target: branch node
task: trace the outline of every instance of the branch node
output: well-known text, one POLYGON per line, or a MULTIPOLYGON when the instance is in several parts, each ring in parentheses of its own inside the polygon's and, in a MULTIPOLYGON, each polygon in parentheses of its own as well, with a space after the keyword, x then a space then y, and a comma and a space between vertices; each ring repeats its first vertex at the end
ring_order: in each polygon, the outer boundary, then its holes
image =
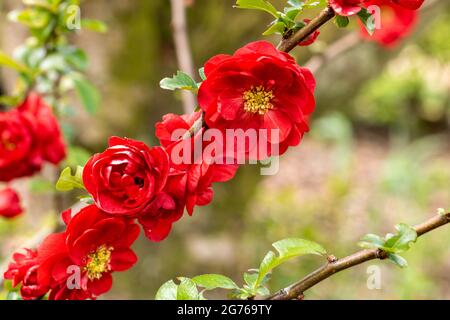
POLYGON ((339 260, 333 255, 328 255, 327 258, 328 263, 333 263, 339 260))

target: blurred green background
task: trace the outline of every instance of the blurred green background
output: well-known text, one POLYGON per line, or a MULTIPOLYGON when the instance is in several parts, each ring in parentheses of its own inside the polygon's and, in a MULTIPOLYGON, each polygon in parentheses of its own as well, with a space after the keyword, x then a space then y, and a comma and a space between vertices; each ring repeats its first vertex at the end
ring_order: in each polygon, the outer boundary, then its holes
MULTIPOLYGON (((274 241, 289 237, 300 237, 319 242, 332 254, 340 258, 357 250, 356 241, 366 233, 386 234, 399 222, 414 224, 427 219, 440 207, 450 207, 450 32, 450 2, 440 0, 423 13, 413 35, 394 49, 385 50, 373 43, 360 41, 317 71, 317 110, 312 120, 312 129, 298 148, 293 148, 281 158, 279 174, 261 177, 257 166, 243 166, 233 181, 215 186, 215 199, 211 205, 197 209, 193 217, 186 216, 175 225, 169 238, 160 243, 151 243, 142 237, 134 246, 140 258, 138 264, 130 271, 114 275, 114 287, 104 298, 119 299, 153 299, 159 286, 171 278, 209 273, 222 273, 241 283, 243 271, 257 266, 274 241)), ((180 96, 159 88, 159 80, 177 71, 171 26, 170 2, 166 0, 125 1, 115 0, 92 0, 83 2, 82 15, 107 21, 110 29, 107 34, 81 33, 72 40, 87 51, 91 61, 90 77, 104 96, 101 109, 94 119, 80 110, 73 119, 76 141, 93 153, 103 150, 110 135, 133 137, 155 145, 154 125, 166 112, 182 113, 180 96)), ((306 299, 450 299, 450 231, 447 226, 421 238, 405 256, 410 266, 403 270, 388 262, 374 261, 335 275, 306 293, 306 299), (368 290, 367 285, 367 268, 372 265, 381 267, 382 285, 381 290, 368 290)), ((208 58, 219 53, 231 53, 245 43, 259 39, 270 18, 262 13, 233 9, 234 0, 192 0, 188 10, 189 34, 196 68, 200 68, 208 58)), ((3 262, 19 244, 27 243, 42 227, 54 223, 47 209, 50 195, 40 192, 29 196, 26 215, 12 222, 0 220, 0 256, 3 262)), ((277 269, 270 284, 271 290, 277 290, 302 277, 324 262, 320 258, 295 259, 277 269)), ((5 20, 5 13, 21 4, 19 0, 1 1, 0 46, 8 53, 24 39, 23 29, 5 20)), ((353 29, 341 30, 331 23, 323 28, 318 43, 310 47, 297 48, 293 53, 301 64, 353 29)), ((8 74, 3 72, 1 87, 5 91, 12 86, 8 74)), ((209 298, 224 298, 224 292, 209 294, 209 298)), ((68 207, 75 198, 61 199, 68 207)), ((285 1, 272 1, 280 7, 285 1)), ((276 43, 277 37, 268 39, 276 43)))

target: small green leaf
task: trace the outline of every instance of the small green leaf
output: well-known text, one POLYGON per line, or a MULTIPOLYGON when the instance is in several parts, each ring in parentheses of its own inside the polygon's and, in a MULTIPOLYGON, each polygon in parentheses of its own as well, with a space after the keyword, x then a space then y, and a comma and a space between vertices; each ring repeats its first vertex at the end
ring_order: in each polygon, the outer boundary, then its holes
POLYGON ((366 29, 369 34, 369 35, 373 35, 376 26, 375 21, 375 20, 371 13, 370 13, 366 10, 368 9, 362 8, 357 14, 361 22, 362 22, 366 29))
POLYGON ((65 168, 61 173, 59 178, 56 184, 56 189, 59 191, 65 192, 66 191, 70 191, 74 189, 84 189, 84 186, 82 178, 83 171, 83 167, 79 166, 78 166, 74 175, 72 175, 71 168, 69 167, 65 168))
POLYGON ((366 249, 379 248, 383 248, 385 243, 385 240, 381 237, 377 235, 373 234, 368 234, 364 236, 358 243, 359 246, 366 249))
POLYGON ((3 65, 10 68, 15 69, 15 70, 20 72, 29 73, 29 71, 27 67, 16 61, 12 58, 7 55, 1 51, 0 52, 0 65, 3 65))
POLYGON ((272 15, 277 18, 281 17, 280 16, 280 15, 276 8, 269 2, 265 0, 237 0, 236 5, 237 8, 246 9, 254 9, 264 11, 272 15))
POLYGON ((102 33, 104 33, 108 31, 108 28, 106 24, 101 21, 97 20, 89 19, 83 19, 82 18, 81 23, 82 28, 92 31, 102 33))
POLYGON ((238 287, 234 281, 227 277, 219 274, 204 274, 206 275, 201 275, 197 276, 192 279, 197 285, 206 289, 207 290, 212 290, 217 288, 230 289, 234 289, 238 288, 238 287))
POLYGON ((199 294, 197 288, 197 287, 194 281, 188 278, 180 278, 178 279, 182 282, 178 285, 177 294, 177 300, 198 300, 199 298, 199 294))
POLYGON ((408 265, 407 261, 402 257, 396 254, 389 254, 388 257, 390 261, 391 261, 398 266, 402 268, 406 268, 408 265))
POLYGON ((263 35, 266 36, 274 34, 282 34, 285 32, 286 26, 284 22, 279 21, 279 22, 274 23, 265 31, 264 31, 263 35))
POLYGON ((336 15, 335 20, 334 20, 336 25, 340 28, 344 28, 348 26, 349 22, 349 18, 345 16, 336 15))
POLYGON ((171 78, 165 78, 161 80, 160 85, 161 89, 174 90, 178 89, 185 90, 190 90, 196 92, 198 89, 198 85, 194 79, 187 74, 181 71, 178 71, 176 75, 175 75, 171 78))
POLYGON ((66 61, 72 66, 78 70, 82 71, 86 70, 88 63, 88 59, 86 53, 82 50, 78 48, 74 47, 65 47, 64 49, 60 49, 66 61))
POLYGON ((157 292, 155 298, 155 300, 177 300, 177 291, 178 287, 174 282, 173 280, 169 280, 160 287, 157 292))
POLYGON ((85 108, 90 114, 94 114, 97 110, 100 103, 100 95, 96 88, 85 78, 79 74, 76 74, 74 77, 72 74, 72 79, 79 97, 85 108))
POLYGON ((8 15, 8 19, 14 22, 20 23, 25 25, 30 28, 35 29, 41 29, 45 28, 48 24, 50 19, 50 15, 48 11, 36 10, 30 8, 28 9, 11 11, 8 15))
POLYGON ((384 246, 389 249, 391 249, 387 251, 397 253, 407 251, 410 247, 410 245, 416 241, 417 237, 417 232, 413 228, 406 224, 399 224, 394 227, 398 230, 398 233, 387 239, 384 246))
POLYGON ((302 239, 296 238, 290 238, 282 240, 273 243, 273 247, 278 251, 278 257, 271 251, 267 253, 260 265, 259 270, 258 278, 255 285, 259 285, 264 277, 272 270, 287 260, 296 257, 309 254, 318 255, 326 255, 326 250, 322 246, 314 242, 302 239))
POLYGON ((258 274, 256 273, 251 273, 245 272, 243 278, 244 278, 244 282, 250 287, 254 287, 256 282, 258 278, 258 274))
POLYGON ((198 72, 199 72, 199 75, 200 77, 203 81, 206 80, 205 68, 203 67, 201 68, 200 68, 198 72))
POLYGON ((437 210, 437 214, 441 216, 447 215, 446 214, 446 210, 443 208, 438 208, 437 210))

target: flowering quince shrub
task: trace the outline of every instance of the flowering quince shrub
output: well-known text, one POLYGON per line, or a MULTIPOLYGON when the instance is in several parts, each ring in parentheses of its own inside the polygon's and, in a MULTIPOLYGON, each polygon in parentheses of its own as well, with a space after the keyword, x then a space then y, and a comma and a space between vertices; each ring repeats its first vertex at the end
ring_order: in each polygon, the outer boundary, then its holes
MULTIPOLYGON (((13 58, 0 51, 0 65, 10 68, 17 72, 16 89, 8 96, 1 96, 0 101, 0 183, 8 183, 20 178, 30 177, 38 174, 46 163, 59 165, 68 157, 76 157, 83 153, 81 149, 73 146, 69 130, 64 131, 60 128, 68 128, 63 115, 71 113, 66 93, 76 91, 87 111, 94 112, 99 101, 96 90, 83 75, 87 65, 87 59, 83 50, 69 44, 68 35, 78 30, 75 23, 77 14, 72 9, 79 4, 79 0, 62 0, 56 1, 44 0, 42 1, 23 1, 24 8, 10 12, 8 16, 9 20, 22 24, 29 29, 31 35, 24 44, 15 49, 13 58)), ((19 194, 14 197, 3 197, 4 200, 10 199, 10 209, 2 210, 1 217, 15 217, 20 211, 19 194)), ((103 23, 89 19, 89 26, 97 31, 104 29, 103 23)), ((12 191, 8 188, 3 194, 10 195, 12 191)), ((82 21, 78 21, 81 27, 82 21)))
POLYGON ((14 179, 29 176, 41 170, 42 166, 45 161, 49 162, 56 165, 66 157, 66 150, 59 125, 51 109, 43 100, 39 95, 31 92, 21 105, 9 111, 0 113, 0 181, 8 182, 14 179))
MULTIPOLYGON (((139 260, 131 247, 142 230, 150 241, 163 241, 169 234, 173 225, 186 213, 193 215, 196 206, 206 206, 213 200, 215 183, 229 181, 234 177, 240 165, 248 161, 264 160, 284 154, 290 147, 298 146, 309 127, 309 120, 315 108, 315 79, 311 71, 297 64, 292 56, 267 41, 256 41, 245 45, 232 55, 222 54, 210 58, 198 72, 203 81, 199 83, 182 72, 161 81, 161 88, 189 90, 198 94, 198 109, 191 114, 167 114, 155 125, 159 146, 148 146, 143 142, 127 138, 111 137, 107 148, 89 159, 84 167, 78 166, 73 174, 71 167, 63 170, 56 186, 61 192, 82 188, 87 194, 83 208, 75 210, 70 209, 60 214, 66 228, 61 232, 50 234, 35 248, 27 248, 15 253, 4 276, 19 293, 22 299, 78 300, 95 299, 112 289, 112 272, 126 271, 139 260)), ((31 174, 40 168, 43 161, 58 163, 66 154, 59 127, 49 107, 35 94, 29 94, 22 106, 0 115, 0 123, 6 123, 1 134, 1 149, 0 176, 4 181, 31 174)), ((290 238, 273 243, 275 250, 268 252, 257 269, 250 269, 244 276, 244 284, 241 288, 232 280, 222 275, 209 274, 191 278, 179 278, 178 284, 171 280, 165 283, 156 295, 156 299, 204 299, 203 291, 218 288, 229 289, 233 298, 245 299, 270 295, 266 285, 272 271, 288 259, 305 255, 326 256, 326 250, 318 244, 304 239, 290 238)), ((237 8, 263 10, 276 18, 263 34, 281 34, 285 42, 297 33, 306 32, 293 46, 311 46, 319 35, 317 19, 304 19, 297 21, 297 16, 313 5, 304 2, 291 0, 283 11, 279 11, 266 0, 237 0, 237 8)), ((358 15, 365 28, 370 31, 373 23, 369 9, 374 5, 403 11, 395 19, 420 7, 422 1, 352 0, 319 1, 329 11, 328 20, 335 16, 337 26, 344 27, 348 22, 348 16, 358 15)), ((390 260, 403 268, 407 262, 398 254, 407 250, 418 237, 416 229, 404 224, 396 225, 397 232, 383 238, 372 234, 363 238, 360 244, 364 248, 382 250, 390 260)), ((0 196, 0 215, 13 216, 21 211, 16 193, 6 189, 0 196)), ((387 45, 392 45, 394 36, 387 34, 388 30, 376 30, 374 40, 387 45)), ((396 23, 388 24, 394 34, 405 33, 396 23)))

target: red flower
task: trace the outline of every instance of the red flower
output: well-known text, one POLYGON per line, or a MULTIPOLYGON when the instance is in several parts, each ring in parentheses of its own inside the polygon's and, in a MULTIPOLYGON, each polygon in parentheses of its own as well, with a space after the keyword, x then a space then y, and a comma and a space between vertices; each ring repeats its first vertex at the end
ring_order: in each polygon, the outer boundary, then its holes
POLYGON ((20 199, 18 195, 14 189, 10 188, 6 188, 0 191, 0 215, 7 218, 11 218, 20 215, 23 211, 20 203, 20 199))
POLYGON ((313 93, 315 86, 315 79, 309 70, 298 66, 292 57, 286 53, 278 51, 273 45, 265 41, 258 41, 247 45, 236 52, 233 56, 223 55, 215 56, 205 64, 205 73, 207 78, 201 85, 198 98, 200 106, 205 113, 205 121, 209 128, 220 129, 224 134, 227 129, 235 130, 240 129, 247 133, 255 129, 258 135, 256 146, 246 143, 245 150, 236 150, 240 153, 244 153, 250 158, 264 159, 269 155, 275 155, 284 153, 288 147, 298 145, 303 135, 308 129, 306 118, 315 109, 315 101, 313 93), (260 148, 262 144, 266 145, 266 152, 260 148), (275 146, 279 148, 279 153, 273 151, 275 146), (278 137, 272 134, 273 130, 278 133, 278 137), (264 130, 266 134, 260 134, 260 129, 264 130), (258 154, 254 153, 258 145, 258 154))
POLYGON ((86 188, 93 197, 98 207, 104 211, 113 215, 136 216, 144 212, 162 189, 167 179, 169 167, 168 156, 162 147, 148 148, 144 143, 130 139, 122 139, 115 136, 109 139, 109 148, 102 153, 94 155, 85 166, 83 174, 83 180, 86 188))
POLYGON ((412 10, 416 10, 420 8, 422 5, 424 1, 425 0, 392 0, 393 2, 406 9, 412 10))
POLYGON ((362 0, 329 0, 329 4, 335 12, 337 15, 344 16, 351 16, 357 14, 361 9, 360 4, 364 1, 362 0))
POLYGON ((11 111, 0 113, 0 181, 9 181, 13 179, 32 175, 41 169, 43 162, 47 161, 57 165, 66 155, 65 148, 59 126, 56 119, 53 114, 50 107, 46 105, 42 98, 32 92, 21 105, 11 111))
POLYGON ((61 133, 60 127, 51 109, 39 95, 32 93, 27 98, 25 102, 19 107, 19 111, 32 122, 34 122, 36 126, 36 132, 40 147, 41 154, 44 160, 56 165, 66 157, 66 150, 62 134, 61 133))
POLYGON ((37 280, 37 271, 38 267, 37 258, 37 252, 34 250, 24 249, 23 252, 18 252, 13 255, 13 262, 9 264, 7 271, 4 274, 4 278, 12 281, 12 287, 15 287, 21 283, 22 283, 20 290, 21 295, 24 300, 28 300, 37 299, 45 295, 49 289, 49 287, 40 285, 37 280))
POLYGON ((399 43, 399 41, 409 35, 413 29, 418 17, 416 12, 411 10, 406 9, 388 0, 369 0, 363 4, 367 7, 373 5, 379 6, 381 10, 381 14, 380 21, 381 29, 376 29, 372 36, 368 34, 364 26, 360 22, 361 35, 365 38, 369 40, 378 42, 381 45, 385 47, 393 47, 399 43))
POLYGON ((153 202, 151 208, 143 215, 138 218, 143 227, 146 235, 151 241, 162 241, 169 233, 173 223, 181 218, 185 208, 191 216, 196 205, 202 206, 211 203, 213 196, 212 183, 229 181, 236 173, 238 165, 218 164, 206 161, 205 157, 202 153, 198 160, 194 156, 194 139, 202 146, 203 150, 210 142, 202 142, 203 128, 194 137, 183 140, 182 137, 201 116, 201 111, 190 115, 179 116, 174 114, 165 115, 162 122, 156 124, 156 134, 162 146, 166 148, 169 155, 171 166, 168 180, 163 190, 163 195, 158 200, 153 202), (184 145, 189 148, 191 154, 186 155, 182 152, 173 152, 184 145), (188 162, 180 161, 174 157, 183 158, 188 162))
POLYGON ((5 279, 11 279, 14 287, 22 283, 21 294, 24 299, 35 299, 41 297, 50 291, 49 300, 75 300, 94 299, 109 290, 112 285, 111 273, 117 271, 124 271, 132 267, 137 262, 137 257, 130 247, 137 238, 140 232, 138 225, 133 220, 121 217, 112 217, 99 210, 94 204, 82 209, 79 213, 72 217, 71 209, 62 214, 67 227, 66 231, 49 235, 38 247, 37 251, 26 249, 24 253, 17 253, 13 255, 14 262, 10 264, 4 275, 5 279))
MULTIPOLYGON (((320 35, 320 31, 317 29, 304 40, 299 43, 298 45, 301 46, 308 46, 315 42, 319 35, 320 35)), ((303 21, 305 24, 306 26, 312 20, 308 19, 304 19, 303 21)))

